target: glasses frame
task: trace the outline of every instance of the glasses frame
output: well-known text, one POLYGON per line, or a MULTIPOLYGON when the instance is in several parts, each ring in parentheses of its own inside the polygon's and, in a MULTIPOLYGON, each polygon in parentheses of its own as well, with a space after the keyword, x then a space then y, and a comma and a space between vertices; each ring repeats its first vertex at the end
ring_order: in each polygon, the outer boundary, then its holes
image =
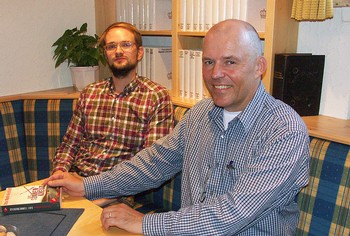
POLYGON ((116 42, 109 43, 107 44, 103 47, 106 52, 115 52, 120 46, 120 48, 123 52, 127 52, 132 50, 133 46, 137 45, 136 44, 135 42, 127 41, 120 41, 122 42, 114 43, 116 42), (114 46, 114 48, 110 49, 106 49, 110 46, 114 46), (121 45, 124 44, 126 45, 121 45))

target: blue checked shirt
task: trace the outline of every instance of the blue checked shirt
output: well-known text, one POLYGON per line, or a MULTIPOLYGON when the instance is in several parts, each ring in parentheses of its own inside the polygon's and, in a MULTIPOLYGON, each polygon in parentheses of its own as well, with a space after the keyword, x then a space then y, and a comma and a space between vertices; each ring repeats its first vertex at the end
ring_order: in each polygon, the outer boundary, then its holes
POLYGON ((138 153, 133 160, 124 162, 111 171, 84 180, 87 197, 91 199, 109 196, 129 195, 158 186, 182 169, 182 193, 180 210, 163 213, 148 214, 143 217, 143 234, 149 235, 295 235, 299 214, 298 207, 295 198, 299 191, 308 184, 309 166, 309 139, 307 129, 299 116, 292 108, 270 96, 261 83, 254 98, 242 112, 228 124, 228 129, 224 131, 223 118, 223 109, 215 106, 210 98, 200 102, 187 112, 171 134, 157 141, 151 147, 138 153))

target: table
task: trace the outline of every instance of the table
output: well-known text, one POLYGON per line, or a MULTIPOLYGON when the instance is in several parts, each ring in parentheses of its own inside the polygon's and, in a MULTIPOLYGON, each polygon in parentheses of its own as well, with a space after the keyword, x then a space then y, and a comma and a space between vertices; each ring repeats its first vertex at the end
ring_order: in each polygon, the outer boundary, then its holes
MULTIPOLYGON (((116 227, 111 228, 107 231, 103 229, 100 219, 100 216, 102 212, 102 208, 101 208, 90 201, 83 197, 74 197, 64 194, 63 193, 62 208, 84 208, 84 212, 82 214, 78 219, 70 231, 68 235, 71 236, 91 235, 95 236, 102 235, 134 235, 116 227)), ((37 181, 32 183, 26 184, 27 185, 40 185, 43 181, 37 181)), ((0 204, 4 196, 4 191, 0 191, 0 204)))

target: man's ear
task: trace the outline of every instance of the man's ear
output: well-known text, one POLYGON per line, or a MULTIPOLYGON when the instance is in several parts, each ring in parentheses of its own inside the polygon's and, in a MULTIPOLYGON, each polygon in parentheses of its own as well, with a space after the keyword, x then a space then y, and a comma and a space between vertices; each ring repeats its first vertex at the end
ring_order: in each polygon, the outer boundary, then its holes
POLYGON ((267 61, 265 57, 263 56, 259 56, 257 59, 257 71, 256 69, 257 76, 262 76, 265 72, 267 68, 267 61))
POLYGON ((137 60, 140 61, 142 60, 144 53, 144 47, 143 46, 139 46, 138 49, 138 51, 137 60))

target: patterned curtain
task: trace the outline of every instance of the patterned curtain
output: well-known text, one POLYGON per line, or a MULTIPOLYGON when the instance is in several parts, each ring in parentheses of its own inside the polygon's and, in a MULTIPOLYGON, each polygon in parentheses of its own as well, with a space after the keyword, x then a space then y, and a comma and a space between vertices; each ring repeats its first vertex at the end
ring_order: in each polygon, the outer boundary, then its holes
POLYGON ((293 0, 293 4, 291 18, 300 21, 322 21, 331 18, 333 18, 333 0, 293 0))

